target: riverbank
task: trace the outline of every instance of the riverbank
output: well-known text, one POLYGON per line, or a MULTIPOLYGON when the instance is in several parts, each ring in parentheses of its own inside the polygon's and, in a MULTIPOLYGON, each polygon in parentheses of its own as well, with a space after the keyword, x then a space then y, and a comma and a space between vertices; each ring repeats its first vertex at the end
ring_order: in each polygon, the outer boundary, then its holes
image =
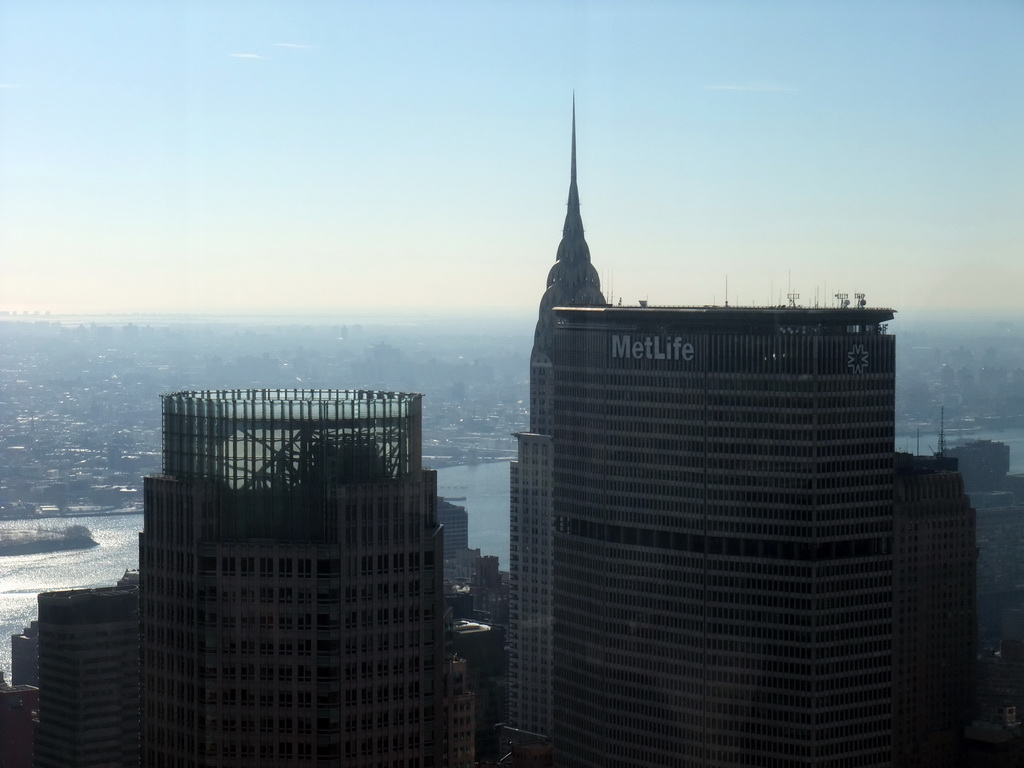
POLYGON ((71 525, 61 529, 49 529, 40 527, 34 530, 26 529, 10 529, 0 530, 0 557, 11 557, 85 549, 98 546, 98 542, 93 539, 88 528, 81 525, 71 525))

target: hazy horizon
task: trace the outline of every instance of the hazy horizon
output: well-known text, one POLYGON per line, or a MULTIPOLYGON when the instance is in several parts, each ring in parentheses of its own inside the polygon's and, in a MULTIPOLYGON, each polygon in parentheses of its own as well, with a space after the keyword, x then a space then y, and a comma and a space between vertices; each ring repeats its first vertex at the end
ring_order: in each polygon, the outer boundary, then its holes
MULTIPOLYGON (((71 325, 89 322, 116 325, 140 322, 197 324, 207 322, 211 324, 245 322, 288 325, 307 323, 318 325, 367 323, 403 325, 422 322, 461 323, 470 320, 486 323, 505 323, 528 324, 532 329, 538 318, 538 307, 513 309, 472 307, 451 309, 447 307, 412 308, 364 308, 348 311, 341 308, 319 312, 233 312, 229 313, 136 311, 58 312, 27 310, 16 312, 0 309, 0 321, 33 322, 44 321, 59 322, 71 325)), ((884 307, 895 311, 894 323, 1009 323, 1024 322, 1024 307, 1008 309, 991 308, 934 307, 903 309, 897 307, 884 307)), ((657 304, 652 302, 647 306, 667 308, 677 307, 685 308, 721 307, 721 304, 657 304)), ((775 308, 765 304, 741 305, 745 308, 775 308)), ((475 332, 478 328, 462 326, 462 331, 475 332)), ((640 306, 635 302, 623 302, 622 306, 640 306)), ((836 302, 832 299, 827 307, 836 308, 836 302)), ((804 303, 800 308, 815 308, 804 303)))
POLYGON ((1024 277, 1024 45, 1024 4, 1001 0, 966 3, 661 2, 359 3, 189 2, 139 6, 100 0, 81 4, 6 3, 0 17, 0 311, 66 314, 309 315, 384 312, 534 313, 560 238, 569 174, 571 99, 576 98, 580 197, 588 242, 607 298, 664 305, 778 305, 793 291, 803 306, 829 305, 834 294, 864 292, 869 305, 908 311, 936 309, 1016 310, 1024 277))

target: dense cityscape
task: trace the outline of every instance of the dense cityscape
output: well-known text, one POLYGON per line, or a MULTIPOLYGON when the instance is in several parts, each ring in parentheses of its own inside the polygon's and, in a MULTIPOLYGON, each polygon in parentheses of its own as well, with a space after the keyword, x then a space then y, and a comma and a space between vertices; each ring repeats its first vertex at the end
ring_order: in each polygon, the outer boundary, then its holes
MULTIPOLYGON (((471 335, 442 320, 370 321, 350 326, 316 322, 184 320, 180 318, 113 318, 65 319, 19 316, 3 318, 1 437, 4 458, 0 518, 15 519, 134 506, 141 509, 141 478, 160 466, 160 394, 194 387, 271 388, 290 382, 316 387, 344 380, 362 389, 390 389, 424 393, 425 462, 432 467, 511 459, 515 454, 514 434, 528 425, 530 323, 523 319, 506 324, 523 330, 517 333, 484 324, 471 335)), ((942 422, 949 445, 980 436, 1018 446, 1024 423, 1024 342, 1014 319, 978 318, 956 323, 941 317, 923 319, 897 315, 897 448, 912 452, 936 451, 942 422)))
POLYGON ((38 583, 38 618, 11 632, 11 681, 1 689, 2 766, 228 766, 239 765, 464 766, 1013 765, 1024 753, 1016 708, 1024 695, 1024 479, 1015 454, 1024 435, 1024 345, 1013 320, 978 320, 955 331, 838 294, 824 304, 763 307, 610 305, 602 294, 580 218, 574 122, 568 213, 530 347, 529 323, 467 329, 438 321, 333 323, 165 318, 67 319, 19 315, 1 319, 5 342, 0 361, 0 511, 10 557, 62 557, 53 528, 37 530, 40 554, 29 555, 24 521, 72 519, 68 550, 83 548, 81 518, 145 515, 140 547, 116 585, 53 592, 38 583), (472 545, 475 511, 462 496, 439 498, 437 469, 483 463, 509 465, 509 562, 472 545))
POLYGON ((524 334, 464 333, 441 321, 405 325, 275 325, 270 321, 190 322, 172 319, 143 319, 121 322, 98 319, 79 324, 17 317, 4 322, 3 443, 6 465, 20 468, 4 478, 3 517, 33 515, 53 505, 65 514, 77 508, 141 505, 140 478, 160 468, 160 394, 197 386, 262 389, 289 384, 314 388, 345 380, 357 388, 423 392, 430 400, 424 419, 425 448, 431 467, 510 458, 515 449, 511 435, 526 419, 527 376, 515 366, 525 353, 524 334))
POLYGON ((543 2, 186 0, 148 3, 2 3, 0 16, 0 768, 1024 768, 1024 216, 1024 3, 990 0, 962 3, 547 0, 543 2))

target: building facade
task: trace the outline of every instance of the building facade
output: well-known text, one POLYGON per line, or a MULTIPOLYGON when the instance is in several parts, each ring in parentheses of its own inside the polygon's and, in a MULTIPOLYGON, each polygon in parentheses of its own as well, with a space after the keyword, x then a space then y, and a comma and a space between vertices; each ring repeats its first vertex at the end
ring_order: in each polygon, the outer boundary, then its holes
POLYGON ((946 449, 945 455, 957 459, 959 470, 964 480, 967 494, 1003 491, 1010 466, 1010 446, 1004 443, 988 440, 972 440, 946 449))
POLYGON ((985 647, 998 648, 1003 613, 1024 606, 1024 559, 1020 555, 1024 545, 1024 504, 1013 504, 1009 494, 995 494, 978 492, 970 495, 971 502, 976 511, 976 537, 978 549, 977 576, 977 605, 980 636, 985 647))
POLYGON ((455 655, 465 660, 468 689, 474 692, 475 700, 475 755, 478 760, 496 761, 501 757, 497 726, 503 719, 507 682, 506 671, 505 633, 502 627, 474 621, 454 621, 452 638, 455 655))
POLYGON ((466 661, 454 655, 449 661, 447 707, 446 711, 448 740, 447 749, 447 768, 473 768, 476 763, 475 746, 475 694, 470 687, 466 661))
POLYGON ((909 768, 958 768, 967 762, 962 730, 973 718, 977 643, 975 513, 964 491, 964 480, 956 468, 956 458, 896 455, 894 522, 893 613, 893 765, 909 768))
POLYGON ((427 768, 444 764, 444 658, 441 531, 435 512, 436 474, 421 467, 421 396, 367 391, 265 390, 179 393, 163 396, 163 473, 145 480, 145 527, 140 546, 143 634, 143 756, 150 768, 253 766, 357 766, 427 768))
POLYGON ((21 685, 38 686, 38 621, 33 621, 19 633, 11 636, 12 681, 12 685, 21 685))
POLYGON ((453 560, 460 554, 469 548, 468 543, 468 514, 465 507, 457 505, 439 497, 437 501, 438 517, 439 523, 444 527, 444 560, 453 560))
POLYGON ((140 716, 139 671, 139 599, 137 587, 129 586, 50 592, 38 595, 39 722, 35 743, 35 768, 129 768, 139 765, 139 720, 140 716))
POLYGON ((36 715, 39 705, 39 689, 30 685, 8 685, 0 671, 0 768, 33 768, 33 748, 36 726, 36 715))
POLYGON ((564 768, 682 766, 889 766, 892 760, 891 719, 895 340, 886 333, 892 310, 775 308, 632 308, 558 309, 553 354, 554 668, 553 733, 556 765, 564 768))
POLYGON ((551 580, 552 516, 551 477, 553 467, 552 432, 552 361, 555 323, 554 306, 599 306, 605 304, 596 270, 591 263, 589 247, 584 236, 577 182, 575 109, 573 105, 570 182, 563 233, 541 302, 530 361, 530 431, 517 434, 517 460, 510 464, 510 544, 508 722, 514 728, 537 734, 549 735, 551 714, 552 608, 551 580))

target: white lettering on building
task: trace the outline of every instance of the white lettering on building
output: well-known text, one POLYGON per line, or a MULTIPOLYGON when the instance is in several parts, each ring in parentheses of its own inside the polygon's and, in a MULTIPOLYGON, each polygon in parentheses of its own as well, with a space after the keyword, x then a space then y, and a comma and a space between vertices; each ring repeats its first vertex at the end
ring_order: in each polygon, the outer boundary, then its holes
POLYGON ((615 359, 680 360, 688 362, 694 358, 694 347, 692 343, 683 341, 682 337, 678 336, 672 337, 648 336, 634 339, 631 335, 612 334, 611 339, 611 357, 615 359))

